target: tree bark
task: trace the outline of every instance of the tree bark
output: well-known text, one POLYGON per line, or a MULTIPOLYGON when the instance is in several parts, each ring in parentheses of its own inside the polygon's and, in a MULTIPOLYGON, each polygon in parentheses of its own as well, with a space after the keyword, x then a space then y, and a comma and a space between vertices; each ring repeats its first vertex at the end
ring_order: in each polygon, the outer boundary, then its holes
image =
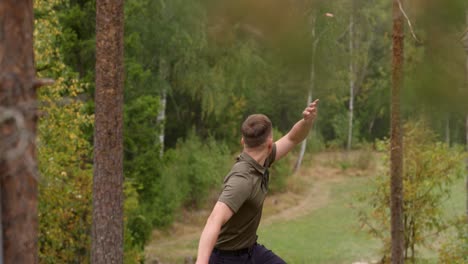
MULTIPOLYGON (((465 31, 464 42, 465 50, 466 54, 465 75, 466 81, 465 85, 467 90, 468 88, 468 8, 465 12, 467 30, 465 31)), ((468 224, 468 157, 466 160, 466 174, 467 172, 466 179, 466 219, 468 224)), ((467 112, 465 119, 465 148, 468 153, 468 114, 467 112)))
POLYGON ((93 205, 92 248, 91 253, 92 263, 123 263, 123 88, 124 78, 123 55, 123 27, 124 23, 123 10, 123 0, 96 0, 96 81, 95 104, 94 168, 93 205))
POLYGON ((35 141, 37 126, 37 98, 35 90, 35 74, 33 44, 33 0, 25 1, 4 0, 0 2, 0 140, 0 172, 1 214, 3 245, 3 262, 8 263, 38 263, 37 243, 38 221, 37 209, 38 201, 38 172, 37 167, 35 141))
POLYGON ((38 216, 37 212, 38 198, 38 174, 35 141, 37 126, 37 98, 35 88, 35 73, 33 43, 33 0, 25 1, 4 0, 0 2, 0 140, 0 186, 2 215, 3 259, 4 263, 38 263, 38 255, 37 237, 38 229, 38 216))
POLYGON ((403 165, 403 147, 401 126, 400 117, 400 91, 403 85, 403 41, 404 37, 403 30, 404 23, 403 16, 399 7, 399 0, 393 0, 393 56, 391 110, 391 189, 391 219, 392 253, 392 263, 397 264, 404 263, 404 228, 402 216, 403 216, 403 185, 402 181, 403 165))

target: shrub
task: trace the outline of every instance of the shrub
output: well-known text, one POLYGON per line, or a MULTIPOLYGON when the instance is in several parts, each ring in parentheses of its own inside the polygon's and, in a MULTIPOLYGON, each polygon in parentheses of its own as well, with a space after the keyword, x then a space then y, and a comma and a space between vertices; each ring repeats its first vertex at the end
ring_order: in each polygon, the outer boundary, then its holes
POLYGON ((453 225, 456 228, 456 232, 453 238, 448 240, 444 243, 439 251, 439 263, 444 263, 461 264, 468 263, 468 224, 466 219, 466 215, 462 215, 459 219, 457 219, 453 225))
MULTIPOLYGON (((447 225, 442 217, 441 202, 450 196, 449 189, 451 183, 458 177, 462 176, 463 166, 463 152, 456 149, 451 149, 444 144, 435 141, 435 136, 423 122, 419 123, 410 123, 405 125, 404 149, 403 188, 404 192, 403 203, 403 208, 405 247, 405 258, 414 260, 416 255, 415 248, 419 246, 430 246, 432 232, 439 232, 445 229, 447 225)), ((362 209, 359 213, 359 217, 363 226, 367 227, 370 233, 383 241, 383 254, 388 256, 390 251, 390 212, 389 208, 390 200, 390 178, 388 172, 377 177, 370 193, 364 194, 360 201, 366 201, 371 207, 370 213, 362 209)), ((388 155, 384 157, 385 167, 389 168, 389 159, 388 155)), ((387 151, 390 147, 387 140, 385 144, 387 151)))
POLYGON ((308 152, 317 153, 322 151, 325 150, 326 146, 325 147, 324 139, 322 135, 319 130, 315 129, 312 129, 309 134, 308 138, 307 139, 307 150, 308 152))
MULTIPOLYGON (((292 155, 290 154, 284 157, 284 158, 280 160, 275 162, 271 168, 270 174, 269 189, 272 193, 277 192, 285 191, 287 186, 287 182, 288 176, 290 176, 292 172, 292 163, 291 165, 292 155)), ((281 132, 276 129, 273 129, 274 140, 278 140, 283 136, 281 132)))
POLYGON ((185 140, 180 140, 177 144, 176 148, 166 152, 166 159, 161 174, 161 179, 154 187, 155 197, 152 210, 157 211, 158 215, 153 220, 155 225, 162 226, 169 224, 173 220, 174 214, 176 209, 182 206, 194 207, 198 208, 206 201, 214 187, 218 187, 222 182, 224 175, 229 171, 228 162, 232 159, 226 146, 218 142, 211 138, 203 141, 192 132, 185 140))

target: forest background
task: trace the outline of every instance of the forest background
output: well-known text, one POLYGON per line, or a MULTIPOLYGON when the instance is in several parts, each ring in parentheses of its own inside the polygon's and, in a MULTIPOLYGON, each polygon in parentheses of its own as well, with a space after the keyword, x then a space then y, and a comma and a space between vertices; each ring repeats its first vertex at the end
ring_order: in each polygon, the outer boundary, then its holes
MULTIPOLYGON (((307 151, 365 149, 371 151, 376 148, 374 142, 389 137, 391 69, 391 1, 376 0, 302 1, 251 1, 170 0, 126 0, 125 5, 125 96, 124 117, 125 233, 125 261, 129 263, 142 261, 142 251, 154 228, 166 228, 171 225, 182 208, 196 210, 205 206, 216 192, 235 155, 241 150, 239 125, 249 113, 264 113, 270 117, 275 127, 274 138, 284 134, 298 119, 308 100, 320 98, 320 114, 306 146, 307 151)), ((38 75, 55 78, 55 85, 40 89, 41 115, 38 134, 38 153, 41 176, 39 205, 40 221, 40 258, 42 263, 80 263, 89 261, 91 234, 92 164, 95 56, 95 0, 35 0, 35 56, 38 75)), ((466 121, 468 90, 466 85, 464 39, 467 21, 465 0, 447 1, 414 1, 403 5, 410 25, 405 38, 405 81, 402 98, 403 121, 426 120, 428 128, 436 133, 434 139, 453 147, 466 144, 466 121)), ((293 153, 288 160, 280 162, 275 168, 272 192, 285 191, 287 177, 291 175, 300 153, 293 153)))

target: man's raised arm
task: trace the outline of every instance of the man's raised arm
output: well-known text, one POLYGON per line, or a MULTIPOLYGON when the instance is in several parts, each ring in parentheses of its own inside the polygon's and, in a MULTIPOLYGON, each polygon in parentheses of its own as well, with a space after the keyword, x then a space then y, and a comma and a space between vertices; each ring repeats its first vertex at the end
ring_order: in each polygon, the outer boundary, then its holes
POLYGON ((275 159, 276 161, 280 159, 286 155, 291 149, 304 140, 307 136, 312 126, 317 115, 317 107, 319 100, 317 99, 306 107, 303 112, 303 118, 297 122, 287 134, 275 142, 276 146, 276 155, 275 159))

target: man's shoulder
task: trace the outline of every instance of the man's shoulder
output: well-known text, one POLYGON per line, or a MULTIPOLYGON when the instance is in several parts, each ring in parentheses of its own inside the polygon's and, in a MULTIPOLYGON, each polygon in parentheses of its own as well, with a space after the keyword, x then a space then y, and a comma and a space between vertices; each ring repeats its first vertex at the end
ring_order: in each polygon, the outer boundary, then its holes
POLYGON ((245 179, 246 180, 252 180, 252 167, 248 162, 244 161, 237 161, 232 167, 230 171, 226 176, 225 178, 225 182, 230 179, 241 178, 245 179))

